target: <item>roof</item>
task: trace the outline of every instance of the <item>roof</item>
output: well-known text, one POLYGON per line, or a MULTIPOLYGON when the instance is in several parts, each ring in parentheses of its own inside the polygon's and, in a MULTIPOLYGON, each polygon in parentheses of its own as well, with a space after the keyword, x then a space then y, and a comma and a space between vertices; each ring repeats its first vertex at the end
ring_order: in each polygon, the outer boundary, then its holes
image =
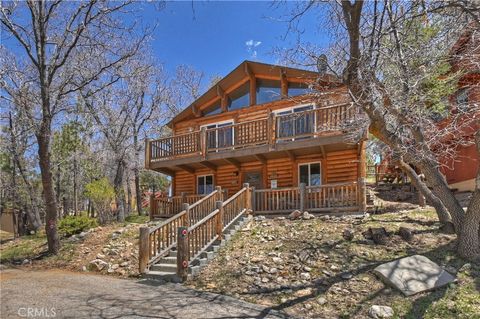
MULTIPOLYGON (((223 91, 228 91, 229 89, 248 77, 248 71, 263 78, 280 78, 280 74, 282 73, 289 79, 308 79, 315 80, 319 78, 319 73, 317 72, 301 69, 263 63, 245 60, 217 83, 211 87, 201 96, 173 118, 167 125, 170 127, 174 124, 195 115, 193 108, 196 106, 200 106, 218 97, 218 86, 223 91)), ((340 81, 337 77, 327 74, 322 76, 324 82, 338 82, 340 81)))

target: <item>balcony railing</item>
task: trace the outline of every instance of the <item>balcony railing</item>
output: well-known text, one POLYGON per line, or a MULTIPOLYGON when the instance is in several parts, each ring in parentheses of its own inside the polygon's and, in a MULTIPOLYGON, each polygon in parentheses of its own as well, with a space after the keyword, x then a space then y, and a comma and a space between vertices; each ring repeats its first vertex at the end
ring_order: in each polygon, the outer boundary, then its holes
POLYGON ((147 159, 152 162, 196 155, 205 155, 209 153, 246 148, 261 145, 282 143, 320 136, 329 132, 344 131, 357 124, 360 114, 360 109, 349 104, 344 104, 281 115, 270 114, 268 118, 228 125, 216 128, 204 129, 185 134, 149 141, 147 145, 147 159))

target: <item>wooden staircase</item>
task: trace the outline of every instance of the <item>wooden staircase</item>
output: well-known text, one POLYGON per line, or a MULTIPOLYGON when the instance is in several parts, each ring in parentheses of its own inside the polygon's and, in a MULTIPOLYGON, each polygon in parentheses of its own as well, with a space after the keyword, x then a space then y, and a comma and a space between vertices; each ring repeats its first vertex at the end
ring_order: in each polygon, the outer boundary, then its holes
POLYGON ((213 258, 216 253, 247 220, 246 214, 251 208, 251 189, 247 183, 241 190, 225 201, 221 200, 223 196, 220 188, 191 205, 184 204, 184 210, 153 228, 143 227, 140 230, 139 271, 147 277, 159 280, 179 282, 186 280, 188 276, 194 276, 213 258))

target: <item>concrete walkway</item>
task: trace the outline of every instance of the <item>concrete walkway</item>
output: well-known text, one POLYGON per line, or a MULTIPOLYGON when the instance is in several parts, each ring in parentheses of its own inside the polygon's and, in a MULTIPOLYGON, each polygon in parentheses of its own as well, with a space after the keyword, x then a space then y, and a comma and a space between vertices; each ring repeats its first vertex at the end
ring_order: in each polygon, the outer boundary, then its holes
POLYGON ((288 318, 280 313, 271 311, 263 307, 244 302, 230 297, 209 293, 201 292, 186 288, 178 284, 161 284, 155 281, 143 280, 127 280, 104 276, 76 273, 57 270, 41 271, 27 271, 12 269, 8 269, 0 271, 1 318, 151 318, 179 318, 183 319, 214 318, 288 318))

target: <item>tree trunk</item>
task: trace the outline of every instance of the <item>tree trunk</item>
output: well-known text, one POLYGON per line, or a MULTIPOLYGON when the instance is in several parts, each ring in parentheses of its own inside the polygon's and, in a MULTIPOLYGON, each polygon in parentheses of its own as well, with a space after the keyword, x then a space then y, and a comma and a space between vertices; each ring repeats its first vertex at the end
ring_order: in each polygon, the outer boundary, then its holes
POLYGON ((127 216, 130 215, 130 214, 132 210, 132 192, 130 182, 130 174, 128 174, 127 181, 126 180, 127 186, 126 184, 127 190, 127 203, 126 208, 127 206, 126 213, 127 216))
POLYGON ((76 151, 74 152, 73 171, 73 203, 74 215, 77 216, 78 212, 78 207, 77 180, 77 160, 76 151))
POLYGON ((53 254, 57 254, 60 248, 60 244, 57 229, 57 203, 55 198, 55 194, 53 186, 53 181, 50 162, 49 144, 50 142, 50 123, 43 123, 41 132, 37 135, 38 147, 39 163, 40 167, 46 213, 46 222, 45 226, 48 245, 48 251, 53 254))
POLYGON ((136 207, 138 215, 142 215, 142 201, 140 185, 139 166, 139 149, 138 140, 138 136, 135 132, 134 137, 134 144, 135 154, 134 169, 135 189, 136 207))
POLYGON ((117 167, 116 174, 114 180, 115 200, 116 204, 117 216, 117 221, 122 222, 125 220, 124 202, 123 185, 124 166, 124 162, 123 158, 118 160, 117 161, 117 167))
POLYGON ((449 213, 438 197, 436 197, 418 175, 413 168, 402 160, 397 161, 404 171, 411 180, 414 185, 432 205, 435 209, 439 220, 443 225, 443 226, 448 227, 447 225, 450 224, 453 226, 450 214, 449 213))
POLYGON ((480 178, 477 177, 477 188, 473 195, 468 207, 460 233, 458 243, 458 252, 461 257, 467 259, 472 260, 476 260, 480 259, 480 187, 480 178))

